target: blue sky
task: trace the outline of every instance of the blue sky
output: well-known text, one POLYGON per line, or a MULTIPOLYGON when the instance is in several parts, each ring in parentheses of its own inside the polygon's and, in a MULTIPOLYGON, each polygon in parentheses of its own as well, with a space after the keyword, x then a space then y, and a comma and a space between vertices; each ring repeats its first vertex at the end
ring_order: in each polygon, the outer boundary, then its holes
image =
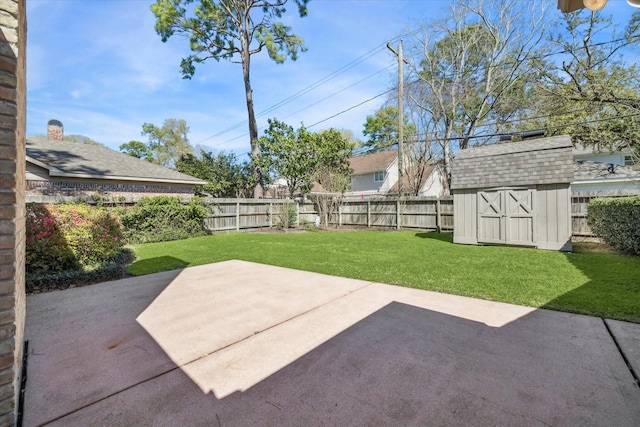
MULTIPOLYGON (((243 155, 249 148, 246 108, 241 68, 239 64, 210 60, 198 67, 192 80, 182 80, 179 67, 180 60, 189 53, 187 40, 175 36, 164 44, 154 30, 154 17, 149 8, 153 1, 143 0, 27 0, 28 39, 27 54, 27 135, 44 134, 48 119, 59 119, 64 125, 66 134, 85 135, 114 149, 131 140, 146 140, 140 135, 142 123, 149 122, 160 126, 166 118, 184 119, 190 127, 189 142, 220 150, 233 151, 243 155)), ((291 7, 285 22, 304 38, 308 51, 300 55, 298 60, 275 65, 265 53, 252 57, 252 69, 255 109, 258 114, 303 91, 297 98, 257 118, 259 126, 264 127, 268 118, 275 117, 297 127, 302 123, 308 126, 323 121, 310 129, 315 131, 331 127, 351 130, 359 138, 367 115, 375 112, 386 100, 385 96, 364 102, 388 90, 395 80, 396 58, 384 45, 425 21, 441 16, 449 6, 449 0, 310 0, 308 17, 299 18, 291 7), (348 112, 331 117, 352 107, 348 112)), ((633 10, 623 0, 609 0, 606 11, 614 16, 615 21, 625 25, 633 10)))

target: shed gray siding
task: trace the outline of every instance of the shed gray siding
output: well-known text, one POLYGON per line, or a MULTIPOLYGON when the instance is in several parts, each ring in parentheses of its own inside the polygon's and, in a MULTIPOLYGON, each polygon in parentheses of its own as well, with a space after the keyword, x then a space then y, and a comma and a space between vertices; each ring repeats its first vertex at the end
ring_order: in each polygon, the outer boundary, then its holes
POLYGON ((573 178, 572 144, 568 135, 528 141, 491 145, 464 150, 457 154, 453 163, 451 188, 454 196, 454 243, 469 244, 506 244, 534 246, 540 249, 569 250, 571 233, 570 184, 573 178))

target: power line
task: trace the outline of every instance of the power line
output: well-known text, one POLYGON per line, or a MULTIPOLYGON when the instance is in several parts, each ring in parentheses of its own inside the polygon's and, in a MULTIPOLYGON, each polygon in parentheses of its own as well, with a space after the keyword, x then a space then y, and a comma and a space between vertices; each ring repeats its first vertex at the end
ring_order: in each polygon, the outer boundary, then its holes
MULTIPOLYGON (((376 47, 324 77, 312 84, 282 100, 262 111, 257 114, 256 117, 261 117, 302 96, 310 92, 328 82, 343 73, 383 51, 385 44, 381 44, 376 47)), ((210 136, 198 142, 199 143, 203 142, 209 139, 217 137, 236 129, 247 124, 249 120, 245 120, 210 136)))
POLYGON ((394 89, 390 89, 366 100, 361 102, 360 103, 341 111, 340 112, 326 118, 315 123, 311 125, 307 126, 307 128, 310 128, 327 121, 338 116, 356 108, 384 95, 385 95, 393 90, 394 89))
MULTIPOLYGON (((305 127, 308 129, 338 116, 354 109, 363 105, 388 93, 394 89, 391 89, 384 92, 378 94, 359 103, 341 111, 326 118, 305 127)), ((248 132, 238 136, 220 143, 212 145, 217 146, 231 142, 248 135, 248 132)), ((264 127, 260 127, 260 129, 264 129, 264 127)))
MULTIPOLYGON (((314 83, 258 113, 255 117, 261 117, 302 96, 330 81, 336 77, 384 50, 385 43, 383 43, 343 66, 314 83)), ((334 93, 287 116, 289 117, 314 106, 352 87, 373 76, 385 71, 392 67, 390 66, 377 72, 372 75, 334 93)), ((395 89, 391 89, 375 96, 363 102, 313 124, 309 127, 319 124, 342 114, 394 90, 395 89)), ((195 144, 201 143, 209 139, 220 136, 247 124, 249 120, 245 120, 199 141, 195 144)), ((524 58, 520 62, 547 58, 552 56, 570 53, 570 50, 566 49, 561 51, 551 52, 541 55, 524 58)), ((518 61, 511 61, 479 68, 478 70, 501 67, 514 64, 518 61)), ((614 40, 592 44, 590 47, 595 47, 615 43, 626 40, 626 38, 619 38, 614 40)), ((414 30, 392 39, 396 40, 413 35, 425 28, 425 25, 414 30)), ((214 145, 222 145, 248 135, 244 134, 226 141, 214 145)), ((506 124, 521 121, 533 120, 536 118, 525 118, 504 123, 506 124)), ((585 49, 585 47, 578 46, 575 50, 580 50, 585 49)), ((488 124, 480 126, 490 126, 488 124)), ((543 118, 546 116, 542 116, 538 118, 543 118)))
MULTIPOLYGON (((547 131, 560 129, 573 126, 587 125, 591 124, 604 122, 640 116, 640 112, 634 113, 625 115, 584 121, 551 126, 542 127, 537 130, 547 131)), ((453 141, 467 139, 490 138, 508 135, 518 134, 526 131, 514 131, 516 132, 487 134, 467 136, 460 136, 445 138, 439 138, 438 141, 453 141)), ((429 133, 415 133, 415 137, 425 137, 429 136, 429 133)))

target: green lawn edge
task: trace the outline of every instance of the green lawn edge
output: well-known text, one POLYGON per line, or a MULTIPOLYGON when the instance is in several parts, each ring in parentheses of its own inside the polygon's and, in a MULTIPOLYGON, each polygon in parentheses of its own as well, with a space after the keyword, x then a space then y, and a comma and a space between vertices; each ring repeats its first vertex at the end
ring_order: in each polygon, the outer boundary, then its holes
POLYGON ((137 259, 128 269, 128 274, 141 275, 235 259, 363 280, 503 302, 640 323, 640 258, 611 253, 574 252, 570 253, 501 246, 477 246, 452 244, 452 234, 427 233, 407 231, 353 231, 348 232, 292 233, 241 233, 219 234, 177 241, 146 244, 133 247, 137 259))

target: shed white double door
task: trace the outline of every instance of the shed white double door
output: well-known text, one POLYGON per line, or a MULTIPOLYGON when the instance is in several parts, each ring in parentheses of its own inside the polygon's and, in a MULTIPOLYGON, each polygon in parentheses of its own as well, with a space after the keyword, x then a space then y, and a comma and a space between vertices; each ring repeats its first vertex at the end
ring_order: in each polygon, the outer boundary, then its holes
POLYGON ((535 196, 536 190, 532 188, 505 188, 482 191, 478 191, 478 201, 477 205, 478 213, 478 234, 477 239, 479 243, 524 245, 529 246, 535 246, 535 196))

